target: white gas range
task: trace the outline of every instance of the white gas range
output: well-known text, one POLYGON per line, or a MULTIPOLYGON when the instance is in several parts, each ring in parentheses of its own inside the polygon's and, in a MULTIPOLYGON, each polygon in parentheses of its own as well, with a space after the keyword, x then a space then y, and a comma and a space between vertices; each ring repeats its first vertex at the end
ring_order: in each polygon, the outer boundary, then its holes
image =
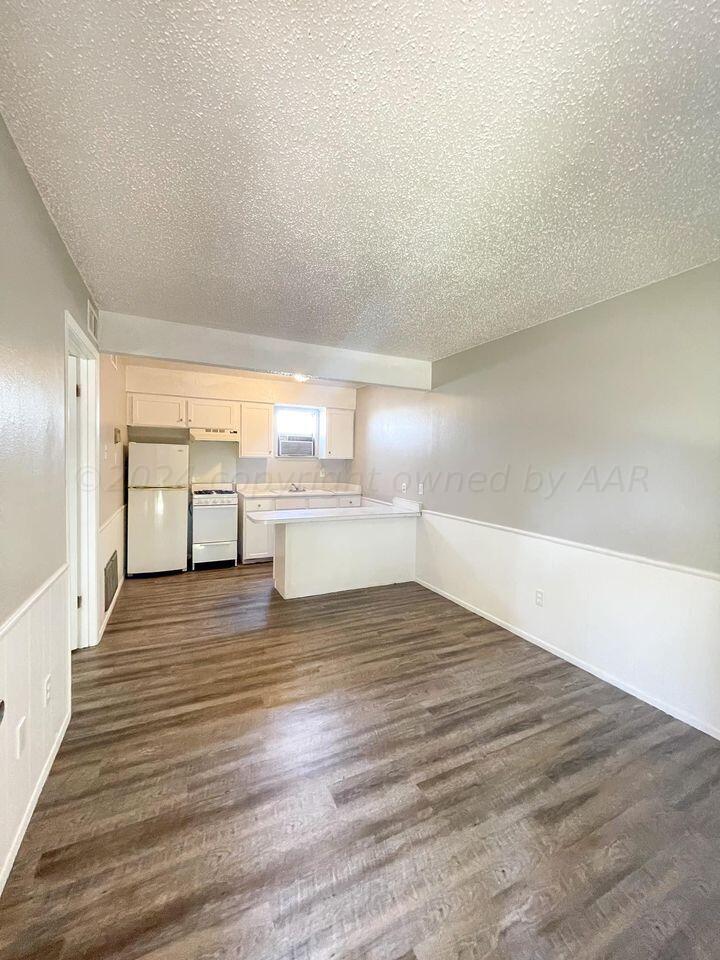
POLYGON ((192 499, 192 568, 198 563, 221 561, 232 561, 237 565, 238 545, 238 494, 230 489, 219 489, 210 487, 194 488, 192 499))

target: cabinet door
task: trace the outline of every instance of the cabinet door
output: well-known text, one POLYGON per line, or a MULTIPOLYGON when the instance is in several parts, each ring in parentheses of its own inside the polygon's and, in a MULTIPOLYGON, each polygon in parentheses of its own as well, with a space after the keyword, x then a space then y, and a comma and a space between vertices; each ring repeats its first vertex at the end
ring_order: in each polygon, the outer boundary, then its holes
POLYGON ((189 399, 187 413, 189 427, 212 429, 240 429, 240 402, 209 399, 189 399))
POLYGON ((244 515, 243 520, 242 553, 242 561, 247 562, 253 560, 272 558, 274 546, 274 526, 267 524, 253 522, 244 515))
POLYGON ((241 414, 241 456, 246 457, 266 458, 272 456, 273 428, 273 404, 243 403, 241 414))
POLYGON ((328 408, 326 412, 326 449, 324 455, 327 459, 352 459, 354 455, 354 411, 350 410, 328 408))
POLYGON ((178 397, 155 395, 131 394, 131 425, 175 427, 187 425, 186 400, 178 397))

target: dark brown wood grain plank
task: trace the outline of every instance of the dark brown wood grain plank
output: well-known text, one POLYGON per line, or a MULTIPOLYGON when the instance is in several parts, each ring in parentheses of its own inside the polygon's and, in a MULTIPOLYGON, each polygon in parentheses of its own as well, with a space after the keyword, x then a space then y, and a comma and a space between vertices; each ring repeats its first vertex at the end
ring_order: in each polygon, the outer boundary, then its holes
POLYGON ((274 592, 269 565, 127 581, 100 647, 73 655, 74 716, 0 903, 0 960, 464 960, 475 957, 509 960, 709 960, 717 957, 720 886, 720 744, 413 583, 286 602, 274 592))

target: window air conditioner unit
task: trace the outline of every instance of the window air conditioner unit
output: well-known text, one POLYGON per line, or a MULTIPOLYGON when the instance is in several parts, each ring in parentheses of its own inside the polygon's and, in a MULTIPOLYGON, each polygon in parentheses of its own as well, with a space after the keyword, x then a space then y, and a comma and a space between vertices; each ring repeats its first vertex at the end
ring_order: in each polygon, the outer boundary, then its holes
POLYGON ((312 436, 280 435, 278 439, 278 457, 315 457, 315 441, 312 436))

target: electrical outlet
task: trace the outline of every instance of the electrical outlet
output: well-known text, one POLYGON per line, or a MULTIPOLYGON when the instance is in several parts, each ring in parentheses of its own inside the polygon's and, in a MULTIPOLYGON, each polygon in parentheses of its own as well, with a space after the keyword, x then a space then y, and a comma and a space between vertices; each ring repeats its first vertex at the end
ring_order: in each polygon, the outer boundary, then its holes
POLYGON ((48 706, 51 700, 52 687, 51 680, 51 676, 52 675, 48 674, 45 680, 44 687, 44 698, 45 706, 48 706))
POLYGON ((26 718, 24 715, 16 726, 16 759, 20 759, 25 751, 26 745, 26 718))
POLYGON ((424 485, 422 482, 418 483, 418 495, 423 495, 424 491, 424 485))
POLYGON ((544 591, 538 588, 535 592, 535 601, 536 605, 542 607, 544 604, 544 591))
POLYGON ((407 483, 405 482, 404 481, 401 485, 401 491, 402 493, 406 493, 407 491, 407 483))

